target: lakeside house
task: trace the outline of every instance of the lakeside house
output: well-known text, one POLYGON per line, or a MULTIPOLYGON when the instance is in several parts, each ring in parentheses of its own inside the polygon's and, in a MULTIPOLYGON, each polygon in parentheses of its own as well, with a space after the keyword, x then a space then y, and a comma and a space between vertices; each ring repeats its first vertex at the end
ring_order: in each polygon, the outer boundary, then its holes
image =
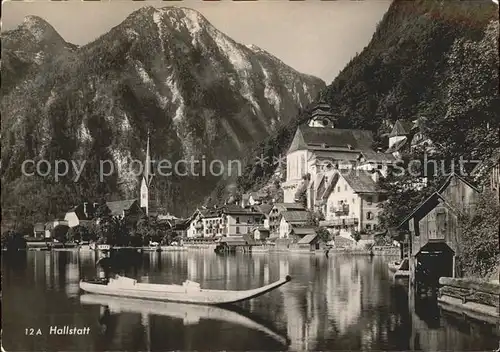
MULTIPOLYGON (((453 173, 447 179, 440 188, 417 207, 404 219, 398 227, 402 234, 408 233, 409 248, 410 282, 420 281, 418 268, 430 273, 430 277, 436 281, 440 277, 458 277, 462 276, 462 270, 456 265, 456 257, 460 255, 459 244, 462 236, 458 224, 458 219, 461 214, 470 214, 473 210, 478 198, 480 191, 463 177, 453 173)), ((405 240, 400 237, 400 242, 405 240)))
POLYGON ((206 210, 201 218, 203 227, 203 237, 221 237, 225 234, 224 223, 224 219, 223 215, 221 211, 217 209, 211 210, 206 210))
POLYGON ((351 170, 347 172, 334 171, 324 192, 319 192, 318 203, 319 210, 324 214, 325 220, 321 221, 319 225, 331 229, 332 232, 349 237, 352 232, 356 231, 360 232, 377 230, 378 226, 378 215, 380 212, 379 204, 385 200, 385 192, 379 188, 378 181, 380 176, 379 171, 351 170))
POLYGON ((281 213, 281 218, 279 228, 279 234, 278 238, 282 239, 285 238, 289 238, 292 231, 293 231, 294 227, 297 232, 297 228, 304 227, 312 225, 312 215, 309 211, 292 210, 290 211, 285 211, 281 213))
POLYGON ((269 231, 270 227, 270 214, 273 208, 273 204, 263 204, 261 205, 256 205, 251 207, 251 209, 262 214, 264 216, 264 220, 263 224, 264 228, 268 229, 269 231))
POLYGON ((269 227, 271 234, 279 234, 280 228, 281 214, 286 211, 298 211, 307 212, 304 206, 300 204, 296 203, 275 203, 271 209, 269 213, 269 227))
POLYGON ((93 219, 96 211, 98 207, 98 203, 83 202, 69 210, 65 215, 64 219, 68 222, 68 226, 71 228, 80 225, 82 221, 88 221, 93 219))
POLYGON ((197 209, 187 222, 187 238, 211 238, 222 237, 239 236, 245 234, 252 233, 254 226, 263 227, 265 215, 250 208, 242 208, 237 205, 226 205, 220 208, 204 209, 197 209))
POLYGON ((250 233, 252 229, 255 225, 264 225, 264 215, 251 209, 244 209, 236 205, 226 205, 223 209, 222 213, 224 217, 225 233, 224 233, 227 237, 250 233))
POLYGON ((42 223, 38 222, 40 223, 35 223, 33 229, 33 237, 36 238, 45 238, 45 223, 42 223))
POLYGON ((321 242, 319 236, 316 234, 309 234, 307 235, 306 235, 298 241, 295 245, 296 248, 303 250, 308 250, 310 251, 317 250, 321 249, 321 242))
POLYGON ((270 233, 269 229, 263 226, 259 226, 261 227, 255 227, 252 232, 253 237, 255 240, 259 240, 262 241, 267 239, 270 237, 270 233))
POLYGON ((295 241, 299 241, 302 239, 306 236, 311 235, 316 235, 317 233, 316 228, 313 226, 306 226, 308 225, 302 226, 298 226, 292 225, 289 230, 288 237, 294 239, 295 241))

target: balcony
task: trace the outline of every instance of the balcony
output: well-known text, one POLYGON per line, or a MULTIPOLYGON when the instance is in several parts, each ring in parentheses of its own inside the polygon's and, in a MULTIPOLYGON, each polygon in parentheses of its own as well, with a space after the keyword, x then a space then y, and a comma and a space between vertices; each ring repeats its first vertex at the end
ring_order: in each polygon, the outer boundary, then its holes
POLYGON ((319 226, 332 227, 355 226, 356 226, 360 223, 358 218, 346 218, 344 219, 340 219, 321 221, 319 226))
POLYGON ((345 216, 349 215, 349 205, 341 205, 343 206, 339 206, 332 209, 331 212, 335 214, 337 216, 345 216))

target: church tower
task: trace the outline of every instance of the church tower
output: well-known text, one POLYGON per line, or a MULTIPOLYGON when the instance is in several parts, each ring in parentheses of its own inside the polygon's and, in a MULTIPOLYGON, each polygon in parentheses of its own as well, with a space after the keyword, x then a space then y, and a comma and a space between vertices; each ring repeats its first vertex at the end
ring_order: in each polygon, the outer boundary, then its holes
POLYGON ((313 127, 334 128, 335 122, 335 116, 331 113, 331 109, 329 104, 327 104, 324 100, 320 100, 311 110, 311 116, 308 123, 309 127, 313 127))
POLYGON ((151 167, 150 146, 149 135, 149 131, 148 129, 147 145, 146 152, 146 156, 144 166, 143 175, 141 183, 140 194, 140 204, 141 208, 145 209, 146 215, 149 215, 150 201, 150 188, 153 175, 151 167))

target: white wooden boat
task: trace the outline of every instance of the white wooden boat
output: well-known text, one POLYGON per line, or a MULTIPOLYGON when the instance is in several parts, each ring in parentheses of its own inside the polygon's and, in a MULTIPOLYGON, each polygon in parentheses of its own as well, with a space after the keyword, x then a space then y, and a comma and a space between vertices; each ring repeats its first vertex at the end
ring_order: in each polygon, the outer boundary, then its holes
POLYGON ((82 290, 90 293, 143 299, 184 303, 188 303, 210 305, 220 305, 234 303, 251 299, 264 294, 281 286, 291 280, 291 276, 288 276, 275 282, 258 288, 247 290, 220 290, 202 289, 198 283, 187 280, 181 285, 167 285, 161 284, 139 283, 134 279, 123 277, 119 277, 116 279, 110 279, 108 283, 97 280, 93 281, 80 281, 80 287, 82 290))
POLYGON ((236 309, 227 309, 219 307, 168 302, 149 301, 140 299, 118 297, 90 294, 85 294, 80 296, 80 302, 85 305, 98 305, 107 306, 112 314, 118 314, 127 312, 132 313, 139 313, 145 315, 149 315, 164 316, 182 320, 185 326, 198 324, 201 320, 222 321, 242 326, 249 329, 259 331, 273 338, 283 344, 288 346, 288 339, 274 331, 274 329, 263 322, 257 322, 246 312, 236 309))

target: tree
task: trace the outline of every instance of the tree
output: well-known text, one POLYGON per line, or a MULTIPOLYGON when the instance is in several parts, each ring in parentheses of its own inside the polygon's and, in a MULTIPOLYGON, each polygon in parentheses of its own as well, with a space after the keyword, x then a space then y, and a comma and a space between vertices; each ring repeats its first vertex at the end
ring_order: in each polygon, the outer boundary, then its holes
POLYGON ((128 245, 129 238, 129 234, 124 220, 116 217, 105 216, 99 219, 97 229, 97 239, 98 243, 104 244, 115 245, 128 245))
POLYGON ((2 234, 1 239, 1 243, 2 249, 6 249, 8 251, 14 251, 26 249, 26 241, 22 235, 22 234, 12 230, 10 230, 3 233, 2 234))
POLYGON ((459 218, 459 227, 462 238, 460 242, 458 261, 460 266, 464 269, 465 276, 474 276, 485 277, 497 268, 500 264, 499 231, 499 221, 500 207, 496 201, 494 193, 486 191, 480 195, 480 198, 475 208, 471 214, 467 215, 462 214, 459 218))
POLYGON ((66 243, 68 240, 68 233, 69 227, 66 225, 58 225, 54 227, 53 232, 53 238, 59 242, 62 243, 66 243))
POLYGON ((136 234, 142 239, 142 243, 146 245, 150 243, 151 241, 160 243, 164 241, 169 241, 169 237, 165 238, 168 234, 166 233, 169 228, 168 223, 159 221, 156 218, 144 216, 138 221, 136 229, 136 234))
POLYGON ((85 226, 79 225, 69 229, 67 237, 68 237, 68 241, 79 242, 84 242, 89 241, 97 239, 94 231, 85 226))
POLYGON ((332 236, 328 230, 324 227, 320 227, 319 229, 318 227, 317 233, 321 241, 325 242, 325 243, 329 242, 332 238, 332 236))
POLYGON ((351 235, 351 236, 357 243, 361 238, 361 233, 358 231, 353 231, 351 235))

